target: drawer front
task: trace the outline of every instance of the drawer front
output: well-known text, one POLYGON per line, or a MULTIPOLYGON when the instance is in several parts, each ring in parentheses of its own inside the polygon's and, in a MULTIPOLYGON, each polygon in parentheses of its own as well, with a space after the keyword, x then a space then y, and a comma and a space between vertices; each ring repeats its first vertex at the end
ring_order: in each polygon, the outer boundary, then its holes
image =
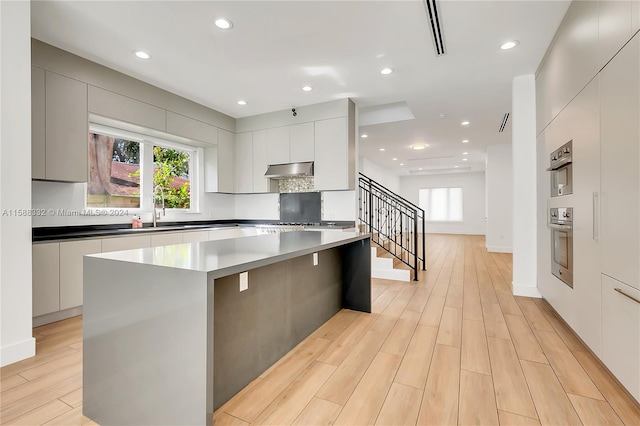
POLYGON ((150 238, 149 234, 144 236, 120 237, 105 239, 102 240, 102 251, 103 253, 115 251, 128 250, 150 247, 150 238))
POLYGON ((602 274, 602 360, 609 369, 636 399, 640 402, 640 291, 619 281, 602 274))
POLYGON ((183 233, 183 242, 186 243, 192 243, 205 241, 209 240, 209 231, 193 231, 191 232, 187 232, 183 233))

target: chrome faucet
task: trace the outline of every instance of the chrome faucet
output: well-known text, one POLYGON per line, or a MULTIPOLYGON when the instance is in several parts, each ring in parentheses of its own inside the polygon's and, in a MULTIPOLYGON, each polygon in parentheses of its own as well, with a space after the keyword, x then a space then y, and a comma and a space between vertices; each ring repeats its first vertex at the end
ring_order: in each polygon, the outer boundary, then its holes
POLYGON ((153 194, 153 228, 157 227, 157 222, 160 218, 160 212, 156 212, 156 195, 159 188, 161 196, 162 204, 162 216, 166 216, 165 205, 165 201, 163 189, 161 185, 157 185, 154 189, 153 194))

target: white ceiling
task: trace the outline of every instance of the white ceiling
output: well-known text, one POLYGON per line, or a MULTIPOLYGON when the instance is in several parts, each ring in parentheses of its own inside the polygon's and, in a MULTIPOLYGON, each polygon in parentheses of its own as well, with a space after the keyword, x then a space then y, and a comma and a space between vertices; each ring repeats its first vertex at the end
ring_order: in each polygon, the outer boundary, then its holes
POLYGON ((511 110, 511 83, 514 76, 535 72, 567 8, 570 1, 438 1, 447 55, 436 57, 423 1, 235 1, 32 1, 32 37, 120 71, 234 117, 240 117, 349 97, 361 108, 396 102, 406 102, 416 119, 363 127, 359 131, 370 136, 360 142, 360 155, 403 175, 417 170, 467 168, 484 171, 486 146, 511 142, 511 127, 498 134, 502 116, 511 110), (216 17, 225 17, 233 21, 233 30, 221 31, 212 24, 216 17), (506 40, 519 40, 519 46, 507 52, 498 48, 506 40), (134 50, 146 50, 153 56, 148 62, 134 57, 134 50), (410 144, 423 141, 430 146, 422 152, 411 151, 410 144), (392 67, 396 72, 385 77, 378 72, 384 67, 392 67), (303 85, 313 86, 313 92, 302 92, 303 85), (468 120, 472 124, 464 129, 459 122, 468 120), (239 107, 239 98, 249 103, 239 107))

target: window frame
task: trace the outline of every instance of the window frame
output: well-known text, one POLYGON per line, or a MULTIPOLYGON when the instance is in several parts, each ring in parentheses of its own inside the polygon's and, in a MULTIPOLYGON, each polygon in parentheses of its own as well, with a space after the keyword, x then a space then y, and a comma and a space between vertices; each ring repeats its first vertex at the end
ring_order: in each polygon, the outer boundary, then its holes
POLYGON ((140 208, 112 207, 87 207, 88 196, 86 187, 84 191, 84 204, 86 209, 92 211, 98 211, 106 209, 117 210, 127 210, 135 213, 139 213, 152 211, 154 207, 153 200, 153 159, 154 155, 153 150, 154 146, 182 151, 189 153, 190 208, 167 208, 166 212, 185 213, 200 213, 200 171, 203 158, 202 148, 180 143, 157 137, 96 123, 90 121, 88 133, 95 133, 140 143, 140 208))

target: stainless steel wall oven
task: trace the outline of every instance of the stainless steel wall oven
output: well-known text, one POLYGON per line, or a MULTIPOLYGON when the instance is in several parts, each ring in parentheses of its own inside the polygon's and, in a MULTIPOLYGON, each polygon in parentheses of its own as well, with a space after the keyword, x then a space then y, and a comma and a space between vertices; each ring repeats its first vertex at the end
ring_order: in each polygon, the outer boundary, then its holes
POLYGON ((551 197, 561 196, 571 194, 573 193, 572 182, 572 141, 569 141, 558 149, 550 154, 550 167, 546 170, 551 172, 550 178, 551 184, 551 197))
POLYGON ((550 219, 548 225, 551 232, 551 273, 573 289, 573 208, 551 208, 549 213, 550 219))

